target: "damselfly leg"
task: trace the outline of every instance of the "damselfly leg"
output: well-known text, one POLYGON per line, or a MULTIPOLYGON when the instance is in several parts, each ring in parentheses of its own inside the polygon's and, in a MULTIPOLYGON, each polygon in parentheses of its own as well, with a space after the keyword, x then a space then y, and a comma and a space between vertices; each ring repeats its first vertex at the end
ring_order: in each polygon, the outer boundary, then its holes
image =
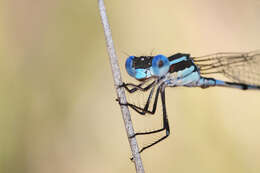
POLYGON ((165 97, 165 88, 163 85, 161 88, 160 86, 160 91, 162 104, 163 116, 163 127, 160 129, 148 132, 140 133, 135 134, 138 135, 144 135, 153 133, 157 133, 165 130, 165 135, 158 139, 152 143, 142 148, 139 152, 140 153, 144 151, 145 149, 149 148, 158 143, 162 141, 167 138, 170 134, 170 131, 168 119, 166 110, 165 97))
MULTIPOLYGON (((138 106, 131 103, 127 103, 123 104, 124 103, 118 103, 121 105, 125 105, 130 107, 134 110, 140 114, 145 115, 146 113, 153 114, 157 111, 156 110, 158 100, 159 92, 160 88, 158 87, 156 92, 154 101, 152 111, 148 110, 151 102, 152 96, 153 98, 154 91, 156 87, 156 85, 154 85, 149 94, 148 98, 144 107, 143 108, 138 106)), ((145 92, 148 90, 140 90, 145 92)), ((127 90, 130 93, 134 93, 132 92, 131 92, 127 90)))
POLYGON ((146 83, 148 82, 146 81, 143 82, 138 85, 131 83, 124 83, 118 87, 124 87, 129 93, 133 93, 139 90, 143 91, 147 91, 148 90, 153 86, 154 86, 155 82, 156 81, 154 81, 146 86, 147 87, 141 87, 146 83), (132 88, 131 90, 129 87, 130 85, 132 88))
MULTIPOLYGON (((150 111, 148 110, 151 100, 153 94, 156 87, 157 86, 153 86, 152 90, 150 91, 149 96, 144 107, 145 108, 142 108, 130 103, 125 103, 127 104, 118 103, 121 105, 126 105, 130 107, 134 110, 140 114, 145 115, 146 113, 150 114, 154 114, 156 111, 158 101, 159 93, 161 96, 162 107, 163 115, 163 127, 159 129, 145 132, 140 132, 136 133, 132 136, 130 138, 140 135, 147 135, 161 132, 165 130, 166 131, 164 136, 161 137, 155 141, 150 144, 143 147, 139 152, 140 153, 144 151, 146 149, 158 143, 168 137, 170 133, 169 124, 167 116, 165 98, 165 86, 162 85, 158 87, 156 91, 152 111, 150 111)), ((124 87, 128 84, 121 86, 124 87)), ((140 90, 143 91, 148 91, 146 90, 140 90)), ((132 93, 128 91, 129 90, 126 90, 130 93, 132 93)))

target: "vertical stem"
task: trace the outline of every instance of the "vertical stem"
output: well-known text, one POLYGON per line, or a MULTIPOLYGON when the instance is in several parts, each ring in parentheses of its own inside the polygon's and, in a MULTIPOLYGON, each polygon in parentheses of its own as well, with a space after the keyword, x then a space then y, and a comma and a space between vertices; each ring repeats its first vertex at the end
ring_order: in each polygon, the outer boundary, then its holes
MULTIPOLYGON (((122 83, 119 65, 118 66, 118 61, 113 43, 112 36, 111 32, 106 13, 105 5, 103 0, 98 0, 99 7, 100 13, 101 18, 104 29, 105 36, 106 40, 107 50, 110 58, 110 62, 114 80, 114 83, 116 88, 117 96, 120 102, 122 103, 126 103, 126 98, 125 93, 123 88, 119 88, 118 86, 122 83)), ((129 138, 130 136, 134 135, 134 131, 133 127, 129 110, 127 106, 121 105, 121 110, 127 134, 132 153, 134 159, 133 160, 135 164, 136 172, 139 173, 144 173, 144 170, 141 158, 139 153, 139 149, 136 138, 135 137, 131 138, 129 138)))

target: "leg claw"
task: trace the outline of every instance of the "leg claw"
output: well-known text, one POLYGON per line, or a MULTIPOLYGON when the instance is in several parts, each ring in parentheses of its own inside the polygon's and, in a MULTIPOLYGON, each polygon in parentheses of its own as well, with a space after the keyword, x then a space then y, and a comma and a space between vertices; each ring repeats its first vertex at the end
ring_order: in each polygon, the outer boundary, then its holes
POLYGON ((120 105, 128 106, 128 104, 126 103, 121 103, 117 97, 116 100, 119 104, 120 105))
POLYGON ((125 87, 127 85, 123 82, 122 84, 118 86, 118 88, 125 87))
POLYGON ((133 138, 137 135, 135 134, 131 136, 128 138, 133 138))

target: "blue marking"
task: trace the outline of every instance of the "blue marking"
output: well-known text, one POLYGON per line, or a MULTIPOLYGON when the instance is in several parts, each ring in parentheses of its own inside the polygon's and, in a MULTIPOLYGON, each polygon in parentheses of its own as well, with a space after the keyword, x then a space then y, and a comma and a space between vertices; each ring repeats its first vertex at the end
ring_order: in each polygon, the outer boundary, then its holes
POLYGON ((181 81, 181 85, 185 85, 193 82, 197 82, 200 78, 200 74, 199 76, 198 72, 194 72, 192 73, 186 77, 184 77, 181 81))
POLYGON ((192 66, 188 68, 183 69, 185 70, 179 71, 177 72, 177 76, 178 78, 182 78, 193 72, 195 68, 196 67, 192 66))
POLYGON ((152 76, 151 69, 152 68, 148 69, 135 69, 135 76, 133 76, 137 79, 141 79, 148 78, 152 76))
POLYGON ((178 63, 184 60, 187 60, 187 58, 188 57, 184 56, 183 57, 170 61, 170 65, 178 63))
POLYGON ((130 76, 135 77, 136 70, 135 72, 135 70, 132 66, 133 61, 134 57, 135 56, 131 56, 127 58, 125 65, 125 67, 127 71, 130 76))
POLYGON ((220 80, 216 80, 215 83, 217 85, 225 85, 226 83, 225 82, 220 80))

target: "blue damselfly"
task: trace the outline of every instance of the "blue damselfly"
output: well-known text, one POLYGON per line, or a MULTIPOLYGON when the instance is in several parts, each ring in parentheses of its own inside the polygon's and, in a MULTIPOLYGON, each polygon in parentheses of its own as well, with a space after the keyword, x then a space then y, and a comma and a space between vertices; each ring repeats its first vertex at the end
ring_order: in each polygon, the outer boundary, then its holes
POLYGON ((119 103, 119 104, 128 106, 140 114, 144 115, 147 114, 154 114, 156 111, 158 99, 160 94, 162 104, 163 118, 163 127, 157 130, 146 132, 135 133, 132 137, 139 135, 143 135, 152 134, 165 131, 165 135, 152 143, 144 147, 139 151, 140 153, 146 149, 158 143, 168 137, 170 133, 170 130, 167 115, 165 101, 165 87, 176 87, 180 86, 189 87, 196 87, 205 88, 217 86, 235 88, 243 90, 260 90, 260 51, 251 51, 253 52, 239 53, 219 53, 197 57, 192 57, 188 54, 178 53, 168 57, 163 55, 149 56, 139 56, 141 57, 131 56, 126 60, 125 67, 129 75, 139 81, 139 84, 129 83, 124 83, 119 87, 124 87, 129 93, 133 93, 137 91, 150 92, 144 108, 131 103, 119 103), (230 81, 219 80, 214 78, 205 77, 212 74, 222 74, 230 81), (149 110, 149 106, 151 102, 153 96, 155 101, 151 104, 153 109, 149 110))

